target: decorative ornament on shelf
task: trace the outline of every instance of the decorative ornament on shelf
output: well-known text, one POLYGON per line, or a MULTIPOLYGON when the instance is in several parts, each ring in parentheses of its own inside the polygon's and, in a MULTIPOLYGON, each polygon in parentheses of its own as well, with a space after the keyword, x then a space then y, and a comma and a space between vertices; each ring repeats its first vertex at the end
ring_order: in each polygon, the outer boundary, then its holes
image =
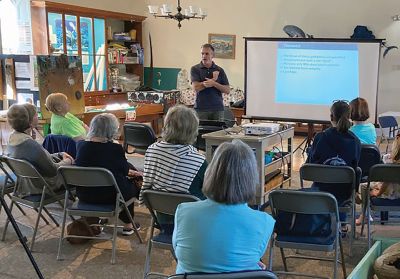
POLYGON ((198 8, 198 9, 194 6, 189 6, 189 8, 188 9, 184 9, 182 14, 182 8, 180 5, 180 0, 178 0, 177 11, 179 11, 175 14, 172 14, 172 10, 170 5, 164 3, 160 9, 160 11, 161 15, 158 15, 158 6, 150 5, 148 6, 149 12, 149 13, 155 17, 159 17, 173 19, 178 21, 178 28, 181 28, 181 21, 185 20, 185 19, 189 20, 190 19, 199 19, 203 20, 207 15, 206 11, 204 9, 198 8))

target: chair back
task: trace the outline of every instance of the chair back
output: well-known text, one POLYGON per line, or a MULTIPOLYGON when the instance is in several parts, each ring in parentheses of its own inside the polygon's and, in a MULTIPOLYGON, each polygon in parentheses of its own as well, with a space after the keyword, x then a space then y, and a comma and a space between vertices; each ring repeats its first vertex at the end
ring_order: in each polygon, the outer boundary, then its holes
POLYGON ((74 186, 87 187, 115 187, 118 192, 118 188, 117 183, 112 173, 108 170, 104 168, 90 167, 66 166, 62 166, 57 169, 59 173, 63 179, 65 187, 69 188, 68 189, 76 187, 74 186))
POLYGON ((38 179, 43 180, 44 183, 46 183, 41 175, 31 163, 25 160, 8 157, 4 156, 3 158, 6 163, 15 174, 17 177, 21 178, 34 179, 38 179))
POLYGON ((156 137, 155 133, 151 127, 145 124, 134 122, 128 122, 123 125, 124 137, 124 149, 126 153, 131 154, 134 152, 128 152, 128 147, 133 146, 136 153, 144 154, 150 145, 157 141, 157 137, 156 137))
POLYGON ((321 183, 352 184, 355 186, 355 174, 354 169, 348 166, 335 166, 318 164, 314 164, 306 163, 301 166, 300 171, 300 179, 302 189, 303 187, 303 180, 310 181, 321 183))
POLYGON ((224 107, 224 118, 225 126, 229 127, 233 127, 236 122, 235 119, 235 117, 232 111, 229 107, 224 107))
POLYGON ((58 135, 50 134, 45 137, 42 145, 50 154, 60 152, 65 152, 67 153, 74 158, 76 157, 76 142, 70 137, 63 135, 58 135))
POLYGON ((398 130, 398 124, 396 118, 393 116, 381 116, 377 118, 381 129, 382 135, 383 137, 384 135, 384 133, 382 129, 390 128, 389 129, 389 135, 388 133, 389 138, 394 138, 395 136, 395 131, 398 130))
POLYGON ((336 216, 336 220, 339 220, 338 207, 336 199, 332 194, 324 192, 309 192, 290 190, 282 190, 281 189, 272 191, 269 195, 269 200, 271 205, 271 209, 273 216, 277 216, 278 211, 284 211, 293 213, 304 214, 330 214, 336 216))
POLYGON ((5 165, 7 165, 7 164, 3 155, 0 155, 0 168, 1 170, 4 174, 4 183, 3 187, 13 187, 15 182, 15 178, 16 178, 15 174, 13 175, 12 176, 6 168, 5 165))
POLYGON ((237 272, 215 273, 190 273, 173 275, 168 277, 168 279, 185 279, 183 278, 192 279, 247 279, 277 279, 278 277, 273 273, 269 271, 263 270, 257 270, 255 271, 241 271, 237 272))
MULTIPOLYGON (((209 125, 204 126, 200 125, 198 128, 198 133, 196 141, 194 144, 194 145, 197 149, 205 151, 206 149, 205 139, 202 136, 202 135, 213 132, 218 131, 223 129, 223 127, 221 126, 207 126, 209 125)), ((221 123, 223 122, 218 122, 221 123)))
POLYGON ((363 144, 361 146, 361 153, 359 163, 359 167, 361 168, 362 172, 362 177, 368 177, 370 168, 374 165, 379 164, 381 161, 381 157, 379 148, 375 145, 363 144))
POLYGON ((371 167, 368 179, 369 182, 382 182, 399 183, 400 185, 400 164, 378 164, 371 167))
POLYGON ((169 215, 175 215, 176 207, 181 203, 186 202, 190 202, 199 201, 200 199, 192 195, 188 194, 169 192, 150 190, 145 190, 142 194, 143 200, 146 206, 149 210, 154 220, 158 220, 155 213, 157 212, 169 215))
POLYGON ((396 118, 393 116, 380 116, 379 118, 378 116, 378 121, 381 128, 389 128, 398 126, 398 124, 396 118))

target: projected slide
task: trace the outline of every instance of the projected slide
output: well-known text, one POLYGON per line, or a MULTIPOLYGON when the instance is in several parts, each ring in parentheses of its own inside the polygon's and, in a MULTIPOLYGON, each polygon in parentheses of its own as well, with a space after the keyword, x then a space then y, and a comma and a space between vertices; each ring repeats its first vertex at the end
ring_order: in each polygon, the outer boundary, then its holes
POLYGON ((328 105, 332 104, 332 98, 346 100, 351 100, 359 96, 359 52, 357 43, 349 43, 345 44, 317 42, 313 43, 297 42, 279 42, 277 46, 276 72, 275 89, 275 103, 297 104, 318 105, 328 105))

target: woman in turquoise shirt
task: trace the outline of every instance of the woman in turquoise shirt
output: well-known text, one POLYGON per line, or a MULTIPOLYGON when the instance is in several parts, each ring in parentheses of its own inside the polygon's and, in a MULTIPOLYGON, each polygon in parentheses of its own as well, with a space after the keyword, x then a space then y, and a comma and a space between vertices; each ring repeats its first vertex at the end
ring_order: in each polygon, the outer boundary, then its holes
POLYGON ((356 98, 350 102, 351 116, 351 120, 353 121, 353 125, 350 129, 351 133, 352 132, 358 137, 362 144, 376 144, 376 133, 375 126, 371 123, 365 123, 369 117, 369 111, 368 104, 366 100, 362 98, 356 98))
POLYGON ((175 216, 175 225, 173 235, 173 245, 178 263, 176 273, 199 272, 224 272, 261 269, 263 265, 259 260, 264 254, 274 227, 275 220, 266 213, 252 209, 246 204, 254 200, 258 181, 257 165, 254 153, 249 146, 238 140, 221 144, 217 149, 211 162, 206 171, 203 187, 203 191, 207 199, 203 201, 179 204, 175 216))

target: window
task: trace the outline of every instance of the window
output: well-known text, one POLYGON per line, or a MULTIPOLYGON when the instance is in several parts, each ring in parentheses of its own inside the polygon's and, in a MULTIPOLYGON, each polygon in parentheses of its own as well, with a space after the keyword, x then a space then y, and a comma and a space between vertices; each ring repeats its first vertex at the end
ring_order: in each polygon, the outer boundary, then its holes
POLYGON ((103 91, 107 90, 107 73, 105 31, 105 20, 101 18, 88 17, 58 13, 48 12, 47 16, 48 22, 49 50, 50 53, 73 55, 80 55, 82 59, 82 64, 84 88, 84 92, 97 91, 103 91))

